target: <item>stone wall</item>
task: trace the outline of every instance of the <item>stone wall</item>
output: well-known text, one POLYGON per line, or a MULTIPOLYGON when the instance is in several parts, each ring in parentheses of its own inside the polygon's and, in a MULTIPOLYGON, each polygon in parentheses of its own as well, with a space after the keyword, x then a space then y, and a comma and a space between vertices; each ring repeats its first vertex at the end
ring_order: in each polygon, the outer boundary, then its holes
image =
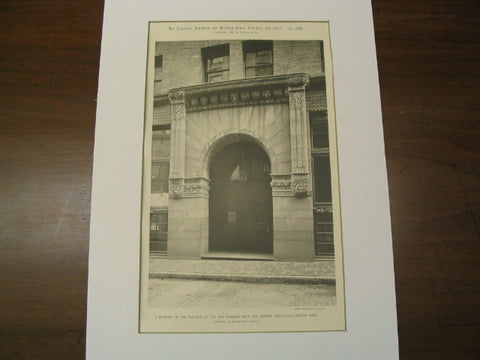
POLYGON ((186 156, 185 165, 186 177, 209 176, 202 169, 204 158, 213 144, 221 138, 230 134, 245 134, 257 139, 266 147, 271 149, 270 160, 273 172, 278 173, 291 172, 290 153, 290 129, 288 104, 276 104, 274 105, 258 105, 254 106, 222 109, 191 113, 187 114, 186 156))

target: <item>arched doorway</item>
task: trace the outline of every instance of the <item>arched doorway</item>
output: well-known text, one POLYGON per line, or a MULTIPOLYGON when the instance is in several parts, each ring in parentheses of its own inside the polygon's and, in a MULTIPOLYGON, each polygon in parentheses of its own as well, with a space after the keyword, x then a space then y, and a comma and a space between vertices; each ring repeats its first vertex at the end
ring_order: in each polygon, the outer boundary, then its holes
POLYGON ((272 192, 270 184, 270 161, 264 150, 256 144, 246 141, 242 141, 227 145, 218 151, 211 161, 210 170, 209 227, 209 251, 216 251, 273 254, 273 239, 272 192))

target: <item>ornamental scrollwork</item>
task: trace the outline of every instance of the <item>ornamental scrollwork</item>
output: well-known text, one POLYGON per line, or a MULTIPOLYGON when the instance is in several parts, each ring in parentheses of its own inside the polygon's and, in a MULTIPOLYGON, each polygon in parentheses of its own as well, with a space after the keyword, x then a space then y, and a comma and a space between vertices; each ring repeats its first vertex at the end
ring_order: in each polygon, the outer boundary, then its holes
POLYGON ((309 76, 305 74, 297 76, 293 77, 288 80, 288 90, 291 91, 297 91, 304 90, 307 85, 308 87, 309 81, 309 76))
POLYGON ((171 117, 172 121, 176 121, 183 120, 186 118, 185 109, 185 91, 183 90, 173 90, 168 93, 168 97, 170 101, 171 105, 171 117))
POLYGON ((310 192, 310 188, 308 182, 304 180, 295 180, 292 184, 292 190, 295 197, 305 197, 309 196, 310 192))
POLYGON ((208 196, 209 191, 210 189, 209 182, 207 179, 201 178, 195 178, 193 179, 187 179, 183 189, 184 191, 184 196, 187 197, 203 197, 208 196))
POLYGON ((176 104, 180 104, 185 102, 185 91, 183 90, 173 90, 175 91, 171 91, 168 93, 168 97, 172 105, 176 104))
POLYGON ((306 103, 305 100, 305 93, 301 91, 295 91, 289 93, 289 102, 291 107, 296 108, 300 108, 304 107, 306 103))
POLYGON ((310 177, 307 175, 295 176, 294 174, 292 181, 292 192, 295 197, 306 197, 311 195, 311 184, 310 177))
POLYGON ((172 121, 176 121, 185 120, 186 117, 185 108, 183 104, 175 104, 171 106, 172 108, 171 112, 172 114, 172 121))

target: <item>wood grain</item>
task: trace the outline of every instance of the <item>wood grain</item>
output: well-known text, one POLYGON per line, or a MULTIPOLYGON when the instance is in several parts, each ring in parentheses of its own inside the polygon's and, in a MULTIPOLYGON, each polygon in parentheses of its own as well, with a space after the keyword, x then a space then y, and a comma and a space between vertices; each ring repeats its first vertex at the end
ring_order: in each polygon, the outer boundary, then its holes
POLYGON ((480 292, 480 123, 479 119, 480 5, 479 1, 373 1, 378 62, 381 90, 394 245, 399 339, 401 359, 480 359, 480 292))
MULTIPOLYGON (((97 82, 103 5, 102 0, 3 0, 0 6, 0 359, 84 359, 90 193, 97 82)), ((401 359, 478 359, 480 355, 479 337, 480 321, 480 130, 479 111, 480 85, 480 3, 475 0, 373 0, 373 5, 382 101, 393 232, 401 359)))
POLYGON ((2 1, 0 8, 0 241, 0 359, 84 359, 87 282, 87 264, 92 160, 97 82, 102 20, 103 1, 2 1))

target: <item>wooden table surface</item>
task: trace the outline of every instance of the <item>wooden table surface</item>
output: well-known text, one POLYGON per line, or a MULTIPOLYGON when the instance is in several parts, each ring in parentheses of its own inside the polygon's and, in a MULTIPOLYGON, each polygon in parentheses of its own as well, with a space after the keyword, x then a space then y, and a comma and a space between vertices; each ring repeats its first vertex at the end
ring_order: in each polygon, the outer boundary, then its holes
MULTIPOLYGON (((3 0, 0 4, 0 359, 84 359, 91 178, 97 83, 103 9, 102 0, 3 0)), ((400 353, 402 359, 480 359, 480 129, 480 2, 476 0, 374 0, 373 5, 383 112, 394 247, 400 353)))

